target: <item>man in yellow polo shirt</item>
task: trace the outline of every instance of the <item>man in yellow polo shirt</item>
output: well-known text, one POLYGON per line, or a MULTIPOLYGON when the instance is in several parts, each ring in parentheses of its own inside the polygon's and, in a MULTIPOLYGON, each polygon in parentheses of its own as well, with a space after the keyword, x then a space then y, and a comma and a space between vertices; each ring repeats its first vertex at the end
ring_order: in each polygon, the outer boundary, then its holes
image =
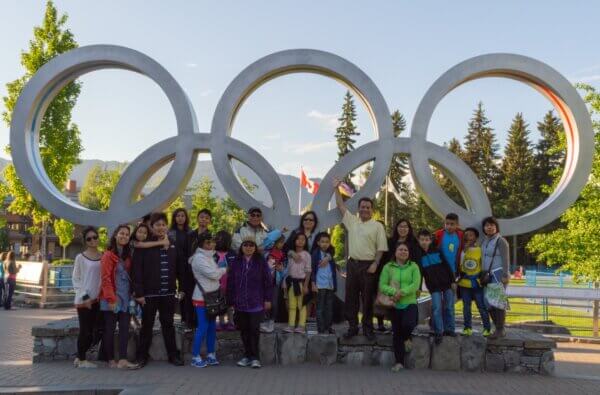
POLYGON ((359 200, 358 217, 349 212, 339 191, 340 180, 334 177, 334 187, 337 206, 343 217, 342 222, 347 229, 348 250, 347 271, 345 295, 345 301, 346 317, 349 323, 349 328, 344 337, 349 338, 358 335, 358 314, 361 302, 363 307, 362 326, 364 335, 371 341, 375 338, 373 330, 373 305, 377 287, 377 269, 383 254, 388 248, 384 226, 379 222, 373 219, 373 201, 369 198, 364 197, 359 200))

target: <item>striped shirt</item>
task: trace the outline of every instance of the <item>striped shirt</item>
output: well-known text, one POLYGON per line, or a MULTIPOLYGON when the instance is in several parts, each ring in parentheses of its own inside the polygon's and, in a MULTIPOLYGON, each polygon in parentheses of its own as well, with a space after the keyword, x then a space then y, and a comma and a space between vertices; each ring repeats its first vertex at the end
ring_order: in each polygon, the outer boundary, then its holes
POLYGON ((169 295, 169 273, 168 250, 160 248, 160 276, 161 280, 160 283, 161 285, 159 295, 164 296, 169 295))

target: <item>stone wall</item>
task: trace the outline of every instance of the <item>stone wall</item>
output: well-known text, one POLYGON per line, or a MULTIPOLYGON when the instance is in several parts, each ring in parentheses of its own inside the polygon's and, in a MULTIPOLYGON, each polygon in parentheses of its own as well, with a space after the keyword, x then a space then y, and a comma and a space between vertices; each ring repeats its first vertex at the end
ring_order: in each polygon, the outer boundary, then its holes
MULTIPOLYGON (((478 334, 468 337, 444 337, 441 345, 435 345, 429 335, 427 326, 418 326, 414 333, 411 350, 405 362, 406 368, 478 372, 505 372, 539 374, 552 374, 554 370, 554 341, 535 333, 511 328, 504 339, 488 340, 478 334)), ((263 365, 290 365, 302 363, 314 363, 324 365, 341 364, 379 366, 391 366, 395 362, 391 334, 378 334, 375 340, 370 341, 363 336, 358 336, 348 339, 335 335, 284 333, 279 327, 274 334, 261 334, 260 347, 260 358, 263 365)), ((73 359, 76 353, 76 340, 78 329, 77 320, 63 320, 32 328, 34 339, 34 362, 73 359)), ((221 361, 232 361, 241 358, 243 348, 238 332, 218 332, 217 353, 221 361)), ((190 363, 193 334, 177 328, 176 343, 183 352, 186 362, 190 363)), ((158 325, 155 329, 150 355, 152 360, 166 360, 167 356, 158 325)), ((132 329, 129 335, 128 359, 134 360, 137 341, 136 330, 132 329)), ((88 357, 92 360, 96 358, 97 350, 92 350, 88 357)), ((343 333, 343 327, 338 327, 338 333, 343 333)))

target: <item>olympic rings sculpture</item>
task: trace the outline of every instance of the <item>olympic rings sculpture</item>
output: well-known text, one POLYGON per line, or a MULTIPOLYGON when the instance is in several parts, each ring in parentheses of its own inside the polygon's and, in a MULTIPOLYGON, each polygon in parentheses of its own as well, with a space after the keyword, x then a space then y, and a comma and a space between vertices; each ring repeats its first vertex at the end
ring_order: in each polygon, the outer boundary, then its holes
POLYGON ((231 137, 231 131, 236 115, 246 99, 263 84, 285 74, 303 72, 316 73, 335 79, 354 91, 368 109, 377 138, 341 158, 327 173, 313 202, 313 208, 320 217, 320 227, 328 227, 340 222, 339 210, 327 208, 333 193, 333 177, 342 177, 361 165, 374 160, 372 172, 365 184, 348 202, 349 209, 354 210, 360 197, 374 196, 384 182, 394 153, 408 153, 411 174, 418 190, 436 213, 457 212, 463 225, 477 224, 492 213, 486 192, 474 172, 462 161, 443 147, 427 141, 427 129, 434 110, 444 96, 465 82, 484 77, 506 77, 528 84, 548 98, 562 119, 567 137, 567 152, 564 172, 556 189, 538 208, 517 218, 499 220, 504 235, 526 233, 550 223, 573 203, 588 180, 593 160, 594 142, 591 119, 584 102, 569 81, 549 66, 532 58, 513 54, 490 54, 474 57, 454 66, 436 80, 422 99, 414 116, 409 137, 393 137, 389 107, 374 82, 354 64, 332 53, 307 49, 286 50, 263 57, 246 68, 227 87, 215 110, 210 133, 199 133, 192 105, 177 81, 156 61, 133 49, 109 45, 93 45, 72 50, 49 61, 26 84, 14 109, 10 133, 10 141, 14 166, 23 183, 39 203, 55 215, 79 224, 113 227, 120 223, 129 222, 157 209, 163 208, 183 192, 194 170, 198 153, 211 153, 215 170, 226 191, 244 208, 261 206, 266 223, 276 227, 294 227, 299 217, 292 214, 288 195, 278 175, 269 163, 251 147, 231 137), (175 113, 178 134, 149 147, 127 167, 117 185, 107 211, 89 210, 69 200, 52 184, 43 167, 39 151, 39 128, 46 108, 65 85, 86 73, 107 68, 130 70, 148 76, 164 91, 175 113), (231 163, 233 157, 257 172, 268 189, 273 203, 270 208, 258 201, 245 190, 235 175, 231 163), (466 202, 466 210, 451 200, 433 178, 429 162, 434 162, 455 184, 466 202), (156 189, 140 200, 136 201, 143 187, 152 174, 169 161, 173 162, 165 178, 156 189))

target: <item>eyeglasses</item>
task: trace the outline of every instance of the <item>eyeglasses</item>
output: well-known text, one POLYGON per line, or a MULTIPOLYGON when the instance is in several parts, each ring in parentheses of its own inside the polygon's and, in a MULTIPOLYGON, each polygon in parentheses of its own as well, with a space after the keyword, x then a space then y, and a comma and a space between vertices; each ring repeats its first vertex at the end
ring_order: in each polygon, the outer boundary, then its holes
POLYGON ((88 242, 91 242, 93 240, 98 240, 98 236, 96 235, 87 237, 86 238, 85 240, 88 242))
POLYGON ((246 242, 242 244, 242 247, 255 247, 255 244, 250 242, 246 242))
POLYGON ((262 217, 262 214, 261 213, 255 212, 256 213, 252 213, 251 212, 250 217, 254 218, 258 218, 262 217))
POLYGON ((305 221, 314 222, 315 220, 314 218, 306 217, 308 218, 304 218, 303 221, 305 221))

